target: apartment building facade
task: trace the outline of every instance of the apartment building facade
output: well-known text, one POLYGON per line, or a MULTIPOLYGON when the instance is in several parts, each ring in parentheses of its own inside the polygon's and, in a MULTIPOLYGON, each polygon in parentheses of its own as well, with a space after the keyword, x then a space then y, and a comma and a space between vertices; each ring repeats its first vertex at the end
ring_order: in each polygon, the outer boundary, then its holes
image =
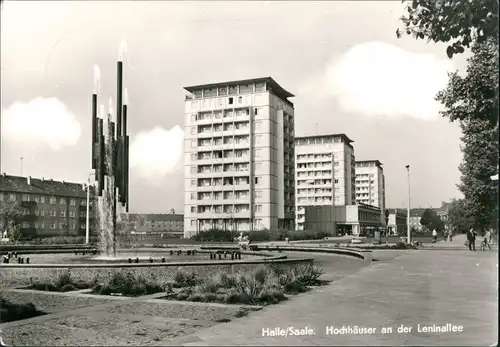
MULTIPOLYGON (((22 210, 24 216, 20 226, 22 235, 28 238, 63 236, 85 236, 86 230, 86 213, 87 207, 86 188, 83 184, 60 181, 55 181, 51 179, 38 179, 29 177, 11 176, 2 173, 0 177, 0 206, 7 206, 11 205, 22 210)), ((90 192, 91 197, 90 201, 89 230, 91 235, 95 236, 95 201, 92 186, 90 192)), ((0 230, 4 231, 4 226, 0 224, 0 230)))
POLYGON ((137 213, 124 213, 121 217, 122 221, 126 222, 130 231, 133 232, 151 234, 176 234, 184 231, 184 216, 181 214, 169 213, 171 214, 159 214, 137 213))
POLYGON ((185 186, 184 237, 191 237, 202 230, 219 229, 238 231, 248 231, 260 229, 294 228, 294 104, 287 99, 295 96, 284 89, 270 77, 201 85, 183 88, 192 94, 185 99, 185 186))
POLYGON ((378 207, 384 212, 386 206, 385 199, 385 179, 382 164, 379 160, 365 160, 363 161, 356 161, 356 179, 355 183, 356 191, 356 202, 378 207))
POLYGON ((323 135, 302 137, 297 137, 295 143, 295 157, 296 217, 296 230, 303 230, 305 219, 305 206, 334 205, 352 205, 355 201, 355 163, 354 148, 350 143, 354 142, 344 134, 323 135))

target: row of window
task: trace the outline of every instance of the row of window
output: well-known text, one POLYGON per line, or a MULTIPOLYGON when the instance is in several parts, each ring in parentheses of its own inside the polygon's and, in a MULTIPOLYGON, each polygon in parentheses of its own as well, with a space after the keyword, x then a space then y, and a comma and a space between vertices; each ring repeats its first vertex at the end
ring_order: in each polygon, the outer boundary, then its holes
MULTIPOLYGON (((77 228, 76 227, 77 223, 73 222, 68 223, 64 222, 57 222, 53 221, 49 222, 42 221, 38 222, 34 222, 34 227, 37 229, 45 229, 47 223, 50 229, 67 229, 68 227, 73 230, 77 228)), ((21 225, 22 228, 28 228, 30 227, 30 223, 24 221, 21 225)), ((80 229, 84 229, 86 228, 86 224, 85 223, 81 223, 80 225, 80 229)))
MULTIPOLYGON (((22 194, 22 201, 30 201, 40 203, 46 203, 47 201, 51 204, 56 204, 59 199, 59 205, 67 205, 68 198, 63 197, 57 198, 53 196, 38 195, 28 194, 22 194)), ((16 193, 4 193, 0 192, 0 201, 16 201, 16 193)), ((72 206, 76 206, 78 201, 74 198, 69 198, 69 205, 72 206)), ((80 205, 85 207, 86 203, 86 199, 80 199, 80 205)))
MULTIPOLYGON (((69 211, 67 215, 65 210, 63 210, 59 211, 59 217, 65 217, 67 216, 71 218, 75 218, 77 215, 77 211, 69 211)), ((43 209, 36 208, 35 211, 35 215, 38 216, 45 216, 47 212, 43 209)), ((55 209, 52 209, 48 210, 49 214, 48 215, 52 217, 56 217, 57 216, 57 212, 55 209)), ((28 208, 24 208, 23 210, 23 214, 25 215, 29 215, 30 213, 30 209, 28 208)), ((84 211, 79 211, 79 217, 84 218, 86 217, 86 212, 84 211)), ((93 216, 93 212, 89 212, 89 217, 93 216)))

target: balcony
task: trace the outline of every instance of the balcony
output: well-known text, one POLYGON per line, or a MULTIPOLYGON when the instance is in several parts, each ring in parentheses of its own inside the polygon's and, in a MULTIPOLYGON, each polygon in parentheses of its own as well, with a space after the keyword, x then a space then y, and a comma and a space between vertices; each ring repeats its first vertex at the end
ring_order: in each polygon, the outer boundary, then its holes
POLYGON ((22 201, 21 203, 21 207, 26 208, 32 208, 36 207, 37 203, 34 201, 22 201))

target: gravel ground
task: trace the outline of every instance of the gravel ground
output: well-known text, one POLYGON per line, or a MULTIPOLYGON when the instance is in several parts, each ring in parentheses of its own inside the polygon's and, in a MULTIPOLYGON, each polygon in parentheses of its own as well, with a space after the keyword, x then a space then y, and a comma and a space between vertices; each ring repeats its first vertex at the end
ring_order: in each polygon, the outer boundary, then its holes
POLYGON ((49 313, 52 313, 70 310, 80 308, 93 306, 111 302, 111 300, 105 297, 95 297, 97 298, 81 296, 66 296, 54 294, 47 292, 28 291, 24 292, 8 291, 1 291, 0 295, 4 298, 14 303, 33 303, 38 310, 49 313))
POLYGON ((216 306, 215 305, 166 303, 159 300, 155 302, 141 302, 119 303, 113 307, 96 308, 83 314, 77 314, 52 319, 48 318, 42 322, 3 329, 3 338, 10 345, 70 345, 75 346, 144 345, 165 344, 175 338, 190 334, 201 328, 207 327, 234 319, 242 309, 238 307, 216 306))

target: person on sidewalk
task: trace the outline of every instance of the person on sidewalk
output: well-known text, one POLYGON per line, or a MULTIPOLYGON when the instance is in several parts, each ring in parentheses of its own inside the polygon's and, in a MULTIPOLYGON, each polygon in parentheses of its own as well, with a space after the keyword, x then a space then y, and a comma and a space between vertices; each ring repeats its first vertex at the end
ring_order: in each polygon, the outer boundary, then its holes
POLYGON ((474 229, 472 228, 471 227, 467 233, 467 237, 469 249, 471 251, 476 251, 475 247, 476 233, 474 229))
POLYGON ((437 240, 437 233, 436 229, 433 229, 432 233, 432 237, 433 239, 432 243, 435 243, 437 240))
POLYGON ((484 236, 483 240, 484 248, 488 247, 490 251, 492 250, 491 243, 492 235, 492 231, 493 230, 489 229, 484 236))

